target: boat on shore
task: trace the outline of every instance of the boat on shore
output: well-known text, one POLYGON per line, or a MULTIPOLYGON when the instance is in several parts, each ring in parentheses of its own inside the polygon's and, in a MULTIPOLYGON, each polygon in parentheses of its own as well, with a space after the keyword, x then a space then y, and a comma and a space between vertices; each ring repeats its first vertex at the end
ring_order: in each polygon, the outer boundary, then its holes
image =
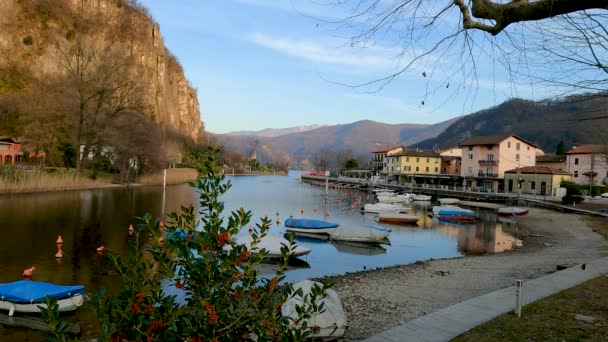
POLYGON ((35 281, 21 280, 16 282, 0 284, 0 309, 4 310, 8 310, 8 315, 12 317, 15 312, 26 313, 41 313, 40 307, 46 308, 46 296, 57 300, 58 312, 74 311, 84 303, 84 286, 79 285, 69 286, 35 281))
POLYGON ((382 213, 377 216, 376 219, 378 222, 385 223, 408 224, 413 224, 417 223, 419 219, 417 216, 413 215, 398 213, 382 213))
POLYGON ((355 227, 341 227, 337 229, 330 236, 333 241, 363 242, 370 243, 378 243, 387 242, 387 238, 392 233, 392 229, 377 226, 373 226, 369 226, 355 227))
POLYGON ((293 219, 291 218, 286 220, 284 224, 288 232, 300 233, 313 234, 329 234, 333 232, 338 226, 336 223, 313 219, 293 219))
POLYGON ((527 208, 515 207, 505 207, 501 208, 498 208, 497 211, 498 215, 503 216, 519 216, 528 214, 528 210, 527 208))

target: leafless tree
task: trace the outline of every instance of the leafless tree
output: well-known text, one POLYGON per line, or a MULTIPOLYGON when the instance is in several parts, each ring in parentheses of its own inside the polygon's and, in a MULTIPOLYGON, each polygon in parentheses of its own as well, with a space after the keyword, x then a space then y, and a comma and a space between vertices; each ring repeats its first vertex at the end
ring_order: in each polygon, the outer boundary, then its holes
POLYGON ((345 10, 350 14, 341 20, 325 22, 334 25, 340 35, 346 36, 353 47, 371 48, 378 43, 395 49, 395 69, 380 77, 364 83, 351 85, 377 91, 403 74, 412 72, 427 79, 426 95, 450 87, 453 96, 465 93, 469 99, 474 97, 481 81, 478 77, 480 69, 495 71, 499 68, 505 69, 512 82, 521 81, 537 85, 548 85, 562 95, 571 92, 595 92, 608 90, 608 2, 604 0, 501 0, 313 0, 345 10))

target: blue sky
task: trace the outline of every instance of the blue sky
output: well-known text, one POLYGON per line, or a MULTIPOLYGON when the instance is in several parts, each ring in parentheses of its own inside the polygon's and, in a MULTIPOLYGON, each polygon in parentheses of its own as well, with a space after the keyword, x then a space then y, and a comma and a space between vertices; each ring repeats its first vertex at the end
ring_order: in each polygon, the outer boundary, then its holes
MULTIPOLYGON (((378 92, 371 92, 366 88, 353 88, 340 84, 357 84, 381 77, 395 68, 396 56, 400 50, 381 41, 367 49, 351 48, 347 41, 336 36, 345 35, 333 25, 325 24, 314 18, 334 20, 347 14, 338 9, 315 5, 314 0, 141 0, 159 24, 167 47, 176 55, 184 67, 187 77, 198 91, 202 118, 208 131, 216 133, 244 130, 256 130, 314 124, 341 124, 366 119, 389 123, 435 123, 498 104, 508 98, 516 96, 534 98, 529 86, 515 85, 487 60, 480 66, 474 93, 467 98, 463 92, 455 93, 460 85, 452 85, 450 89, 443 89, 425 97, 428 79, 421 76, 426 66, 419 66, 388 85, 378 92)), ((448 73, 453 61, 438 58, 440 69, 448 73)))

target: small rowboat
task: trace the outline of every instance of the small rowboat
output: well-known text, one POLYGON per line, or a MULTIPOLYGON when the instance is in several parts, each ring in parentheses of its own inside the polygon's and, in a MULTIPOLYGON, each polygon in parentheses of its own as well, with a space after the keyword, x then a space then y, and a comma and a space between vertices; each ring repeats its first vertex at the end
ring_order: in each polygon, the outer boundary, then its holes
POLYGON ((14 312, 31 313, 40 313, 38 306, 46 308, 46 297, 57 299, 58 312, 73 311, 83 304, 84 300, 83 294, 84 292, 84 286, 77 285, 75 286, 66 286, 43 282, 22 280, 16 282, 0 284, 0 309, 9 310, 9 316, 13 316, 14 312))
POLYGON ((398 212, 401 210, 408 209, 401 206, 403 205, 397 204, 380 203, 376 203, 374 204, 367 204, 363 207, 363 211, 369 213, 393 212, 398 212))
POLYGON ((461 201, 459 199, 453 198, 441 198, 437 200, 439 201, 439 203, 443 205, 456 204, 457 204, 461 201))
POLYGON ((409 224, 416 223, 419 219, 417 216, 413 215, 403 214, 397 213, 383 213, 378 216, 377 217, 377 221, 383 223, 402 223, 409 224))
POLYGON ((331 239, 334 241, 365 242, 370 243, 377 243, 388 242, 386 240, 393 230, 377 226, 366 226, 364 227, 341 227, 331 234, 331 239))
POLYGON ((286 231, 291 232, 297 233, 318 234, 329 234, 335 230, 338 226, 338 224, 330 222, 320 220, 312 219, 293 219, 289 218, 285 222, 286 231))
POLYGON ((416 195, 412 197, 413 201, 429 201, 431 200, 431 196, 425 195, 416 195))
MULTIPOLYGON (((252 254, 256 255, 263 249, 267 250, 266 258, 276 259, 277 258, 282 258, 281 251, 281 247, 284 245, 289 246, 290 244, 287 239, 268 235, 262 238, 258 244, 253 249, 251 246, 253 239, 250 235, 238 238, 237 237, 236 243, 242 245, 246 245, 252 254)), ((311 250, 310 248, 295 244, 293 249, 290 252, 289 257, 297 257, 309 254, 311 250)), ((229 250, 231 246, 226 246, 225 250, 229 250)))
POLYGON ((439 219, 457 222, 470 221, 475 221, 477 215, 473 211, 466 209, 461 208, 457 206, 449 205, 445 206, 437 206, 433 207, 433 214, 439 218, 439 219))
POLYGON ((498 215, 503 216, 519 216, 528 214, 528 210, 527 208, 515 207, 503 207, 505 208, 501 208, 497 209, 498 215))

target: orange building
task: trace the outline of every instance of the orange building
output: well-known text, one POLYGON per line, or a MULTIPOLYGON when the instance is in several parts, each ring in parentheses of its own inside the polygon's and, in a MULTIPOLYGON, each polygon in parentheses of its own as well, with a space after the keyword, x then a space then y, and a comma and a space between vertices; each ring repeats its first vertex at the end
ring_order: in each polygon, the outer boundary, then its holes
MULTIPOLYGON (((21 143, 15 139, 7 136, 0 136, 0 165, 12 165, 18 163, 22 161, 24 152, 21 149, 21 143)), ((28 156, 31 159, 37 159, 34 161, 38 164, 43 164, 46 156, 45 152, 40 152, 36 154, 35 152, 30 152, 28 156)))

